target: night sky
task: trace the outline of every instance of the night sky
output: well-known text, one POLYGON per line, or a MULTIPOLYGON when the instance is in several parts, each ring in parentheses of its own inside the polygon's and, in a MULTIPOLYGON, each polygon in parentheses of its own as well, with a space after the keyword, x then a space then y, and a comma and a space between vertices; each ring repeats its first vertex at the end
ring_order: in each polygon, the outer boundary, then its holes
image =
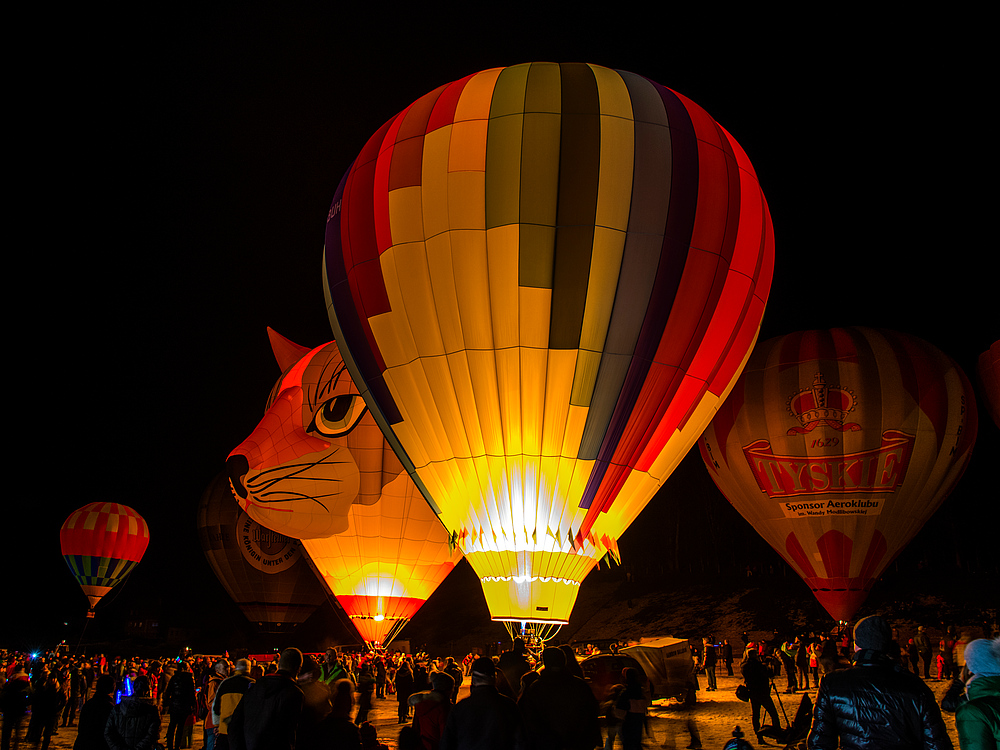
MULTIPOLYGON (((976 360, 1000 334, 995 302, 997 283, 996 239, 987 225, 989 140, 979 47, 960 20, 793 18, 796 33, 779 32, 789 18, 725 17, 721 5, 698 17, 665 9, 659 16, 565 17, 497 8, 487 22, 472 20, 482 9, 435 17, 419 4, 393 14, 327 4, 216 4, 189 17, 176 8, 124 19, 92 16, 54 20, 45 33, 28 31, 38 54, 56 58, 59 73, 18 75, 13 225, 9 257, 27 258, 26 275, 12 262, 8 277, 11 464, 1 527, 12 546, 4 575, 0 646, 76 639, 87 603, 59 554, 58 528, 73 509, 97 500, 123 502, 141 512, 152 530, 147 555, 108 611, 127 614, 132 602, 172 612, 227 600, 198 548, 194 514, 200 495, 230 452, 255 425, 278 372, 267 343, 266 325, 309 347, 332 339, 323 300, 320 265, 326 213, 341 176, 365 142, 389 117, 432 88, 485 68, 538 60, 590 62, 640 73, 695 100, 739 141, 756 169, 773 217, 777 264, 761 339, 809 328, 864 324, 912 333, 946 351, 974 381, 976 360)), ((981 407, 979 442, 966 477, 941 512, 996 520, 996 485, 989 471, 1000 433, 981 407)))

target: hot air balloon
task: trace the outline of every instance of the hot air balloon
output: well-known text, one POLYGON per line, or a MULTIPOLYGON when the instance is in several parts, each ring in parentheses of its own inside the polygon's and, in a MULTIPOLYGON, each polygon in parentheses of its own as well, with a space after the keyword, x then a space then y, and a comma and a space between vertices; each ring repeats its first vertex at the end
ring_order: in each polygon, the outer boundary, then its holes
POLYGON ((566 623, 581 582, 601 557, 617 554, 617 539, 697 439, 737 377, 758 332, 774 266, 770 216, 751 164, 737 142, 702 109, 683 96, 637 75, 586 64, 536 63, 482 71, 434 90, 391 119, 370 139, 339 184, 328 218, 324 264, 325 291, 335 338, 371 412, 414 480, 477 571, 494 621, 566 623))
POLYGON ((268 328, 273 350, 284 371, 271 393, 264 417, 251 434, 227 458, 227 468, 237 501, 250 517, 273 531, 298 539, 321 538, 347 530, 349 509, 354 502, 376 503, 384 486, 402 471, 401 465, 369 414, 343 363, 335 342, 311 350, 297 345, 268 328))
POLYGON ((303 544, 322 578, 348 615, 366 643, 385 646, 395 637, 461 559, 461 552, 449 545, 449 535, 405 471, 384 487, 380 499, 374 505, 354 504, 350 509, 348 530, 324 539, 305 540, 303 544))
POLYGON ((984 396, 989 414, 996 425, 1000 428, 1000 339, 991 345, 990 349, 980 355, 977 365, 977 372, 984 396))
POLYGON ((956 363, 930 344, 908 335, 866 327, 792 333, 761 343, 754 352, 735 388, 699 442, 700 453, 714 481, 733 505, 806 582, 824 608, 837 620, 849 620, 861 605, 875 581, 945 499, 962 474, 970 458, 977 430, 975 401, 969 381, 956 363))
POLYGON ((329 497, 335 496, 335 504, 347 506, 343 530, 324 538, 306 538, 302 543, 330 592, 336 597, 366 642, 387 645, 454 567, 462 555, 450 543, 449 536, 401 466, 367 409, 345 368, 335 341, 311 350, 300 347, 268 329, 274 352, 284 372, 271 394, 267 413, 251 436, 232 452, 228 461, 232 486, 240 502, 252 514, 274 498, 297 498, 298 509, 291 513, 279 511, 265 515, 262 524, 281 523, 290 529, 301 526, 294 516, 307 512, 309 522, 323 529, 327 522, 321 515, 329 497), (321 487, 320 501, 310 504, 307 494, 321 487))
POLYGON ((307 619, 327 598, 298 541, 263 527, 242 511, 233 496, 227 474, 221 473, 206 488, 198 508, 197 523, 199 538, 207 560, 222 585, 247 618, 263 632, 286 632, 307 619))
POLYGON ((94 502, 74 511, 63 524, 60 530, 61 551, 68 566, 90 602, 88 617, 94 617, 94 609, 102 597, 124 580, 141 559, 149 543, 149 529, 143 518, 134 509, 121 504, 106 502, 94 502))

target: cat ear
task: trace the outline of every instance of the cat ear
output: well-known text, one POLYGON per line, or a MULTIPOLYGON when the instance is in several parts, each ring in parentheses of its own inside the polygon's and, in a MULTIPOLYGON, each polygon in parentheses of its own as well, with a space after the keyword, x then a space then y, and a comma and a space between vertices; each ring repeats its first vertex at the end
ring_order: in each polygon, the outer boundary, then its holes
POLYGON ((307 347, 303 347, 293 342, 275 331, 271 328, 267 326, 267 330, 272 350, 279 366, 283 372, 287 370, 311 350, 307 347))

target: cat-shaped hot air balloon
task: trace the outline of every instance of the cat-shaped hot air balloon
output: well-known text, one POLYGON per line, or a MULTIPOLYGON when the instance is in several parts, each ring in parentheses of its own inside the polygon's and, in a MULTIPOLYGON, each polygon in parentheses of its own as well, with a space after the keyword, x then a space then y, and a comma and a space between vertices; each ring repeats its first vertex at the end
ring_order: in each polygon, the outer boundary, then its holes
POLYGON ((454 567, 461 554, 450 545, 448 534, 399 462, 366 407, 346 370, 335 341, 310 350, 295 344, 269 329, 272 347, 283 373, 271 393, 266 413, 254 432, 232 452, 227 462, 234 495, 249 515, 267 528, 303 540, 303 546, 330 592, 335 595, 367 643, 388 643, 454 567))
POLYGON ((344 364, 335 341, 310 350, 296 344, 268 328, 273 352, 283 372, 269 396, 265 415, 253 432, 228 456, 227 465, 233 490, 241 506, 254 520, 272 530, 297 539, 321 538, 347 529, 347 516, 353 503, 371 504, 377 501, 385 485, 402 473, 401 465, 368 411, 344 364))

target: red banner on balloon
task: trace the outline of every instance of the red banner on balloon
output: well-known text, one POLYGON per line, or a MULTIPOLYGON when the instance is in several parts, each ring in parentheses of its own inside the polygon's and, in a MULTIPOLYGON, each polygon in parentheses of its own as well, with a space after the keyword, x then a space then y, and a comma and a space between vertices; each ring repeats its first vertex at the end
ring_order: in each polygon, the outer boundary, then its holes
MULTIPOLYGON (((775 455, 768 440, 759 440, 743 448, 744 454, 761 490, 772 498, 833 493, 857 493, 892 492, 903 483, 908 468, 914 437, 898 431, 887 430, 882 433, 882 442, 878 448, 851 453, 804 457, 775 455)), ((825 503, 806 503, 796 510, 785 508, 785 516, 816 515, 839 514, 846 511, 867 515, 879 512, 879 503, 875 502, 874 507, 862 508, 832 501, 825 503)))

